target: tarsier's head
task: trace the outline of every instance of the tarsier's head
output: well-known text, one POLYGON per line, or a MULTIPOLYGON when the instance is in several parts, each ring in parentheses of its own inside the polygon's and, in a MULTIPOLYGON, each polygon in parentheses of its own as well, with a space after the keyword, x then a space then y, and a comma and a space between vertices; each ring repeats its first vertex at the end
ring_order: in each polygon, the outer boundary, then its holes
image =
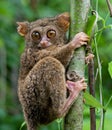
POLYGON ((64 42, 65 34, 69 27, 70 21, 70 17, 68 13, 65 13, 61 14, 55 17, 51 18, 44 18, 30 23, 28 22, 17 22, 18 26, 17 30, 20 35, 25 37, 26 43, 29 45, 27 46, 38 48, 43 48, 41 49, 48 47, 52 45, 58 45, 63 43, 64 42))

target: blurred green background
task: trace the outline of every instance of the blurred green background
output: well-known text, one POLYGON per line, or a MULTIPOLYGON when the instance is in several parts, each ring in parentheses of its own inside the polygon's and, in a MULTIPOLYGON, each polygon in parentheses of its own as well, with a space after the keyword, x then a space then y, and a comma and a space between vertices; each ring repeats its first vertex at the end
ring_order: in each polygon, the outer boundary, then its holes
MULTIPOLYGON (((18 100, 17 93, 17 81, 19 69, 19 64, 20 54, 22 53, 24 46, 24 39, 18 35, 16 22, 19 21, 31 21, 44 17, 54 16, 63 12, 69 11, 70 9, 70 1, 68 0, 34 0, 0 0, 0 130, 19 130, 20 127, 24 120, 23 115, 20 104, 18 100)), ((100 38, 98 42, 98 46, 99 54, 101 61, 102 69, 103 87, 103 91, 104 103, 106 103, 111 95, 112 91, 112 80, 109 75, 108 70, 108 64, 112 59, 112 31, 109 27, 109 29, 104 29, 100 38)), ((97 9, 100 16, 105 20, 106 17, 109 12, 107 6, 106 1, 99 0, 97 9)), ((105 130, 108 130, 112 129, 112 101, 108 109, 107 109, 105 121, 105 130)), ((90 129, 89 120, 89 107, 85 105, 84 106, 84 130, 88 130, 90 129)), ((54 123, 46 127, 44 127, 44 126, 39 129, 43 130, 58 130, 58 125, 60 124, 55 121, 54 123)), ((97 129, 99 125, 100 114, 100 110, 96 108, 97 125, 97 129)), ((99 98, 99 91, 98 84, 99 80, 97 77, 96 84, 96 96, 98 100, 99 98)), ((106 25, 108 25, 112 23, 112 19, 108 15, 106 23, 106 25)), ((94 1, 91 2, 92 8, 96 10, 96 1, 92 0, 94 1)), ((95 74, 97 71, 97 61, 95 57, 95 74)), ((99 21, 99 28, 102 28, 102 22, 99 21)), ((95 55, 95 49, 93 45, 93 51, 95 55)), ((25 127, 22 128, 25 130, 25 127)))

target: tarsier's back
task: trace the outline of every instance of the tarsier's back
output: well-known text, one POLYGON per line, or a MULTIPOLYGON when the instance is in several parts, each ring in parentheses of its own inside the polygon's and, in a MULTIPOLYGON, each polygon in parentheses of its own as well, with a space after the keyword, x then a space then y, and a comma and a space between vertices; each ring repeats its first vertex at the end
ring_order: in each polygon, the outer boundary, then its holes
POLYGON ((20 84, 20 87, 22 87, 19 93, 20 99, 23 104, 25 113, 27 113, 27 118, 31 119, 37 123, 42 124, 46 124, 52 121, 57 118, 59 113, 58 112, 57 110, 62 106, 66 98, 66 86, 62 85, 65 83, 64 70, 63 66, 57 60, 50 57, 47 57, 43 59, 45 60, 40 60, 33 68, 29 73, 25 80, 24 84, 20 84), (55 85, 54 83, 55 81, 55 85), (61 88, 61 92, 60 90, 61 88), (58 82, 59 81, 61 82, 58 82))

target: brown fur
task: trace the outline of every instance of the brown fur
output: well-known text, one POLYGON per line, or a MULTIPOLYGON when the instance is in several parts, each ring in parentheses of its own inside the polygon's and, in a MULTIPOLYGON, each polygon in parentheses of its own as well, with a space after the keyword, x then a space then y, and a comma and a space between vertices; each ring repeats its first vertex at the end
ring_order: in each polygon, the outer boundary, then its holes
POLYGON ((75 48, 77 48, 84 44, 85 41, 88 41, 88 36, 83 33, 79 33, 70 43, 65 45, 66 40, 65 39, 65 34, 67 30, 69 27, 69 17, 68 13, 64 13, 62 14, 57 16, 53 18, 46 18, 38 20, 34 22, 28 23, 30 22, 18 22, 17 24, 19 25, 18 30, 19 34, 25 37, 26 45, 25 50, 22 55, 21 58, 21 65, 20 69, 18 93, 19 97, 23 110, 28 129, 29 130, 36 130, 37 125, 40 124, 47 124, 63 115, 64 114, 60 114, 60 111, 63 107, 66 101, 66 96, 67 90, 66 85, 65 72, 66 68, 69 63, 70 59, 71 59, 75 48), (49 39, 50 46, 43 48, 39 48, 39 43, 40 45, 41 40, 33 41, 31 34, 34 30, 38 30, 41 34, 41 38, 45 36, 48 29, 55 30, 56 34, 55 38, 49 39))

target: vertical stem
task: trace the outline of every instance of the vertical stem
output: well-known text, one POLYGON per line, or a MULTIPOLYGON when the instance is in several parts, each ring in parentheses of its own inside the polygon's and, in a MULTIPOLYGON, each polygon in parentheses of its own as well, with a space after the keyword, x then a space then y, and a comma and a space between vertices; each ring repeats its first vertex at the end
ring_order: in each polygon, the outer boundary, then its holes
POLYGON ((30 0, 30 6, 34 12, 36 11, 38 3, 38 0, 30 0))
MULTIPOLYGON (((70 34, 70 38, 73 38, 75 34, 79 32, 84 31, 84 28, 87 21, 87 18, 90 6, 90 0, 71 0, 70 3, 71 3, 70 5, 71 11, 70 9, 71 21, 70 34)), ((67 115, 66 114, 65 121, 64 130, 82 130, 83 128, 83 93, 82 91, 78 97, 78 98, 72 106, 70 110, 67 115)), ((71 71, 75 72, 78 76, 80 79, 80 77, 84 77, 85 61, 85 51, 84 47, 80 47, 82 48, 76 50, 74 54, 74 57, 71 62, 69 67, 68 72, 71 71)))
MULTIPOLYGON (((94 86, 95 88, 94 84, 95 80, 94 79, 94 63, 93 59, 92 59, 89 64, 88 66, 89 78, 89 84, 90 94, 95 97, 95 89, 94 86)), ((96 119, 95 112, 95 108, 91 107, 90 108, 90 124, 91 130, 96 130, 96 119)))
POLYGON ((6 51, 4 45, 1 49, 0 47, 0 69, 1 69, 0 73, 1 71, 0 76, 0 95, 2 103, 3 108, 5 111, 6 105, 6 85, 7 87, 6 80, 7 73, 6 64, 6 51))
POLYGON ((110 17, 112 17, 112 6, 110 2, 110 0, 106 0, 107 2, 108 7, 110 12, 110 17))
MULTIPOLYGON (((101 105, 103 105, 103 101, 102 88, 102 68, 99 56, 98 51, 98 49, 96 39, 95 40, 95 46, 97 59, 98 64, 99 78, 99 87, 100 97, 100 101, 101 105)), ((104 130, 104 111, 102 107, 101 112, 101 116, 100 123, 99 130, 104 130)))

